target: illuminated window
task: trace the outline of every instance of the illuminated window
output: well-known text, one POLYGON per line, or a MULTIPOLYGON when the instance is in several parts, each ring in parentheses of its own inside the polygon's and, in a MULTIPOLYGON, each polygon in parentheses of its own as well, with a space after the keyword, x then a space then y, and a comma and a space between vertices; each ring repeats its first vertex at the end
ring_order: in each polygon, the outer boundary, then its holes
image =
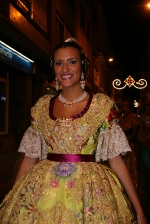
POLYGON ((18 22, 20 17, 23 21, 22 17, 23 17, 27 18, 30 22, 39 27, 46 32, 47 32, 47 17, 48 1, 46 0, 39 0, 41 1, 33 0, 11 0, 10 9, 10 16, 13 21, 14 21, 15 18, 17 18, 18 22))
POLYGON ((25 13, 30 15, 31 13, 31 5, 30 1, 26 0, 11 0, 12 2, 13 3, 19 7, 17 8, 19 8, 25 13))
POLYGON ((14 5, 15 7, 16 5, 19 10, 20 8, 20 11, 24 13, 25 15, 26 13, 29 17, 31 14, 31 5, 30 1, 26 0, 11 0, 11 1, 14 5))
POLYGON ((48 11, 49 6, 48 5, 48 1, 46 0, 42 0, 36 1, 38 0, 32 0, 31 3, 31 19, 46 32, 47 32, 47 16, 49 9, 48 11))

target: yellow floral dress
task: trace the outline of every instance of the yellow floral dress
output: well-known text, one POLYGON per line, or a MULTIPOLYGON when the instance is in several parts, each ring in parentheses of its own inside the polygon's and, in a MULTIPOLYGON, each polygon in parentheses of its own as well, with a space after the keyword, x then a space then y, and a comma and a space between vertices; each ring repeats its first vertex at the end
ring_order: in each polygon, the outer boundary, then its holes
POLYGON ((113 158, 121 153, 124 154, 130 150, 128 143, 122 130, 116 123, 116 108, 112 100, 107 96, 100 93, 90 97, 86 107, 81 113, 74 117, 65 119, 53 117, 53 104, 55 97, 46 95, 39 99, 35 106, 31 110, 32 120, 32 124, 24 135, 18 152, 24 152, 26 156, 39 158, 39 162, 35 165, 29 168, 27 172, 19 179, 1 204, 0 215, 0 224, 20 224, 126 224, 137 223, 134 219, 130 203, 125 194, 123 188, 118 179, 111 169, 101 164, 101 161, 113 158), (95 161, 66 162, 52 161, 47 159, 47 153, 70 155, 94 155, 95 161))

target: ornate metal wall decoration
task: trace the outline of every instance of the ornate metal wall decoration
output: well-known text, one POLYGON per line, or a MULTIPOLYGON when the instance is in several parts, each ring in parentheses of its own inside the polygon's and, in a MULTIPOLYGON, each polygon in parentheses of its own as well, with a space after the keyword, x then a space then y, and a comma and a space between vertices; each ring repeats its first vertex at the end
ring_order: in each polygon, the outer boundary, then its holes
POLYGON ((125 79, 127 80, 124 80, 125 85, 121 87, 121 81, 122 80, 118 79, 113 80, 112 84, 114 88, 119 90, 124 89, 127 85, 130 89, 131 86, 133 86, 138 89, 142 89, 146 87, 147 85, 147 81, 144 79, 140 79, 140 80, 136 82, 131 76, 127 76, 129 77, 125 79))

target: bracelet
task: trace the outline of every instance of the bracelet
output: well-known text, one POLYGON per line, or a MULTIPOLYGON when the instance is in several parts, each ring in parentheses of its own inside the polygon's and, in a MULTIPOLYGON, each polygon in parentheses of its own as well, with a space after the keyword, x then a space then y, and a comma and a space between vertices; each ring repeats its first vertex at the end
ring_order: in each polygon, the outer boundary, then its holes
POLYGON ((146 219, 146 217, 145 216, 137 215, 137 218, 141 219, 140 218, 146 219))

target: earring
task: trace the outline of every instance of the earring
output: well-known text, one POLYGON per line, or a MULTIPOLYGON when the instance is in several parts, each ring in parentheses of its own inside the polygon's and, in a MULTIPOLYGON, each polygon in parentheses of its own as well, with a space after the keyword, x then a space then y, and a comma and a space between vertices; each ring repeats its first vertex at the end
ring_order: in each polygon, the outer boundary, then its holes
POLYGON ((55 87, 58 92, 59 89, 59 83, 57 79, 57 77, 55 77, 55 83, 56 81, 55 87))
POLYGON ((54 74, 53 67, 53 62, 51 57, 50 60, 50 65, 52 74, 54 74))
POLYGON ((53 65, 52 58, 50 58, 50 65, 52 68, 53 65))
POLYGON ((85 86, 85 84, 84 73, 82 71, 81 78, 80 85, 83 90, 85 86))

